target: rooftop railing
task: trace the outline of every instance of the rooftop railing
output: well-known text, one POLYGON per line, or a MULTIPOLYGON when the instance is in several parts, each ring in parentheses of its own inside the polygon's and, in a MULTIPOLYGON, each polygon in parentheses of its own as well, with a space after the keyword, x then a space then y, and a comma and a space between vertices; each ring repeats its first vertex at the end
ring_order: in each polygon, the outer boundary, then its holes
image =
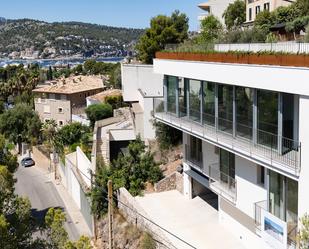
MULTIPOLYGON (((187 110, 192 116, 183 115, 183 117, 176 115, 176 107, 171 105, 167 106, 163 99, 154 99, 154 117, 159 120, 201 138, 232 150, 236 152, 260 162, 264 163, 298 176, 300 171, 300 167, 301 145, 299 141, 294 140, 275 134, 243 125, 240 130, 233 132, 235 125, 231 120, 220 118, 210 114, 204 113, 194 110, 187 110), (164 110, 164 105, 165 104, 170 112, 164 110), (250 131, 250 135, 247 131, 250 131)), ((179 114, 185 113, 184 111, 180 111, 179 114)))

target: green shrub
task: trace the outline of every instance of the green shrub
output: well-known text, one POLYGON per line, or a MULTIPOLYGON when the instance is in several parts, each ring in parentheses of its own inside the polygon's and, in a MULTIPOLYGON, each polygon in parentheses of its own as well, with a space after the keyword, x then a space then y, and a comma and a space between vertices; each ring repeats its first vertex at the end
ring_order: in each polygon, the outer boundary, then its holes
POLYGON ((111 105, 109 104, 93 104, 86 108, 85 113, 86 111, 87 116, 90 121, 90 125, 93 127, 96 121, 111 117, 113 116, 113 109, 111 105))
POLYGON ((179 144, 182 140, 182 132, 172 127, 159 122, 154 122, 154 124, 156 131, 156 136, 157 140, 159 143, 160 149, 163 150, 169 149, 173 146, 175 146, 179 144))

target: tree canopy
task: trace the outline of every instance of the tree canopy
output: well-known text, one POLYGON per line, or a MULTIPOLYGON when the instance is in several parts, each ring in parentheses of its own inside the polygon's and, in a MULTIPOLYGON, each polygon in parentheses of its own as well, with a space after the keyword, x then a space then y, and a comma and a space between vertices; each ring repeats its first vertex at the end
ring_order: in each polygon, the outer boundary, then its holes
POLYGON ((201 21, 201 37, 203 41, 207 43, 211 43, 218 39, 220 36, 223 30, 223 27, 218 18, 213 15, 209 15, 201 21))
POLYGON ((146 29, 145 33, 140 39, 136 47, 138 53, 138 57, 142 62, 147 64, 151 64, 156 52, 160 50, 164 49, 167 44, 177 44, 182 42, 188 38, 189 20, 185 14, 178 11, 174 11, 171 16, 159 15, 151 19, 150 24, 150 28, 146 29))
POLYGON ((224 12, 223 15, 226 27, 228 28, 226 29, 231 29, 237 27, 238 27, 245 22, 246 18, 246 8, 245 1, 241 0, 237 0, 234 2, 229 4, 227 8, 224 12))
POLYGON ((5 137, 16 144, 20 144, 23 142, 31 143, 35 143, 40 136, 41 126, 41 122, 36 112, 29 105, 25 104, 18 104, 0 115, 0 132, 5 135, 5 137))
POLYGON ((87 107, 85 111, 89 120, 90 120, 90 125, 93 127, 96 121, 107 118, 112 117, 113 113, 113 109, 111 105, 110 104, 106 104, 100 103, 102 104, 94 104, 87 107))

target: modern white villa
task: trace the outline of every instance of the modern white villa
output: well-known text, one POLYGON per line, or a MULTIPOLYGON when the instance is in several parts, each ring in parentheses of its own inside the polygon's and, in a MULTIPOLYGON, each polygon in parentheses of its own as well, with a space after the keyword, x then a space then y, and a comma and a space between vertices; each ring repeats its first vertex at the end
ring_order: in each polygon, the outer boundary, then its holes
POLYGON ((153 65, 154 75, 163 75, 163 97, 154 99, 153 115, 158 121, 183 131, 183 161, 184 195, 190 199, 198 196, 217 209, 220 222, 239 238, 247 248, 296 248, 296 236, 299 226, 299 218, 309 211, 309 200, 308 196, 309 184, 309 136, 309 68, 304 64, 296 62, 296 66, 282 65, 273 61, 270 65, 250 62, 246 63, 237 61, 237 56, 225 62, 221 57, 220 61, 214 56, 205 59, 187 53, 180 54, 158 53, 153 65))

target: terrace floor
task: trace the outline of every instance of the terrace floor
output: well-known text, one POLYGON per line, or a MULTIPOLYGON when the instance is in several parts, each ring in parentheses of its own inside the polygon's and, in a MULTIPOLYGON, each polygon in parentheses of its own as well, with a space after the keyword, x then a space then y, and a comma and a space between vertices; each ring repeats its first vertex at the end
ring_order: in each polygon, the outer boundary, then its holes
POLYGON ((188 246, 171 235, 166 233, 167 236, 177 249, 190 249, 194 248, 201 249, 222 249, 226 248, 231 249, 245 249, 241 241, 232 234, 219 223, 218 211, 198 196, 191 200, 186 198, 176 190, 166 192, 147 194, 143 197, 136 197, 136 200, 139 204, 153 221, 159 224, 164 228, 172 232, 177 236, 195 247, 188 246))

